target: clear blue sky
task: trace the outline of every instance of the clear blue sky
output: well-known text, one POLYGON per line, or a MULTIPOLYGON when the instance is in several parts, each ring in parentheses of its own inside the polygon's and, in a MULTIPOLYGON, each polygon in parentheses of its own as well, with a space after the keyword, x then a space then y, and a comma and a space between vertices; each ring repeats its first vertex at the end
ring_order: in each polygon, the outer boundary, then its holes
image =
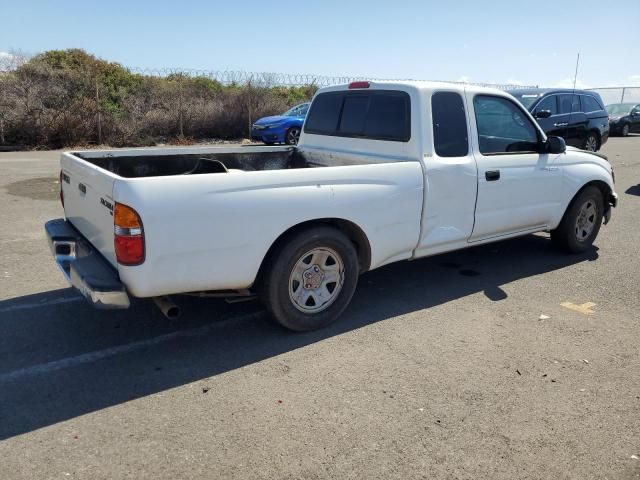
POLYGON ((318 0, 168 1, 156 0, 64 1, 0 0, 0 51, 20 50, 31 54, 50 49, 82 48, 102 58, 131 66, 151 68, 174 67, 381 77, 454 80, 503 83, 517 81, 525 84, 558 85, 573 78, 576 52, 582 53, 578 85, 640 84, 640 0, 595 1, 591 0, 480 1, 438 1, 318 0))

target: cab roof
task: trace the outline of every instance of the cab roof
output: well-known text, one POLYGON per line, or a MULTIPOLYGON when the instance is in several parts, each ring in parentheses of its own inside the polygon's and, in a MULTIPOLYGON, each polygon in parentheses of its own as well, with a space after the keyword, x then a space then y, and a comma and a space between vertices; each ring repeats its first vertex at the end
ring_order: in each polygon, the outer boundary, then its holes
POLYGON ((350 84, 342 84, 321 88, 318 93, 323 92, 351 90, 358 91, 365 91, 368 89, 396 89, 405 90, 412 89, 422 91, 440 90, 445 89, 451 91, 479 93, 494 93, 496 92, 509 93, 503 90, 464 83, 423 81, 409 80, 370 81, 369 81, 364 80, 348 83, 350 84), (351 86, 365 83, 369 85, 366 87, 360 87, 350 88, 351 86))

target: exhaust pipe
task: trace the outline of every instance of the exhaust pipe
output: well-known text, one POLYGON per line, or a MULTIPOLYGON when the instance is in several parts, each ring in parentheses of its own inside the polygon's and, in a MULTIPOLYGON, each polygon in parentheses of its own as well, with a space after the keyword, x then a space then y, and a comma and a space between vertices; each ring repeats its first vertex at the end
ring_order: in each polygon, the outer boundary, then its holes
POLYGON ((163 296, 159 297, 153 297, 152 299, 166 318, 173 320, 179 318, 181 312, 181 308, 174 303, 168 296, 163 296))

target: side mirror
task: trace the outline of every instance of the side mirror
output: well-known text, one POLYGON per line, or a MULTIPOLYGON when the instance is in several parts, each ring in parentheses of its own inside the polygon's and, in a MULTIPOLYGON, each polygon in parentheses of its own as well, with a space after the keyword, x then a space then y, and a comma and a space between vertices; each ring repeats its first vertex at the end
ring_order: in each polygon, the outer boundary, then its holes
POLYGON ((549 110, 539 110, 534 114, 535 118, 547 118, 551 116, 551 111, 549 110))
POLYGON ((545 153, 556 154, 564 153, 566 150, 566 145, 565 140, 561 137, 553 136, 549 136, 545 144, 545 153))

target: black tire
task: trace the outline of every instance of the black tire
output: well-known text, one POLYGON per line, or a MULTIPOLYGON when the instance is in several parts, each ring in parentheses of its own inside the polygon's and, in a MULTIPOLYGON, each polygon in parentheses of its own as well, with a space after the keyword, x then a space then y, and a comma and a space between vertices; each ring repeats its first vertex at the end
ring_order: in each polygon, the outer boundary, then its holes
POLYGON ((626 137, 629 135, 630 131, 630 125, 627 123, 625 123, 622 128, 621 131, 621 136, 626 137))
POLYGON ((555 230, 551 230, 551 239, 556 246, 570 253, 581 253, 590 249, 598 234, 601 226, 604 212, 604 204, 602 192, 596 186, 587 186, 574 197, 566 211, 560 224, 555 230), (593 215, 590 214, 589 205, 596 209, 593 215), (585 230, 587 224, 593 224, 590 231, 585 230), (587 205, 587 211, 586 216, 584 209, 587 205), (587 222, 581 225, 581 221, 587 222))
POLYGON ((298 141, 301 130, 299 127, 290 127, 285 134, 285 144, 290 145, 296 145, 298 141))
POLYGON ((582 149, 588 151, 598 151, 600 148, 600 142, 598 134, 592 131, 588 132, 587 136, 583 142, 582 149))
MULTIPOLYGON (((267 259, 263 278, 260 287, 260 296, 268 311, 279 324, 292 331, 308 331, 322 328, 336 321, 347 307, 356 289, 359 273, 357 252, 351 240, 342 232, 327 226, 319 226, 303 230, 295 234, 267 259), (295 305, 295 292, 299 291, 303 294, 322 289, 306 288, 300 281, 313 281, 301 278, 307 273, 302 273, 298 282, 293 273, 294 269, 310 257, 308 253, 314 251, 329 251, 339 256, 339 261, 343 267, 340 277, 343 284, 338 289, 338 283, 333 287, 335 295, 326 306, 319 305, 303 306, 307 308, 324 308, 319 311, 310 313, 301 310, 302 306, 295 305), (294 289, 296 281, 300 290, 294 289)), ((312 269, 315 264, 307 263, 312 269)), ((331 268, 332 265, 322 268, 331 268)))

